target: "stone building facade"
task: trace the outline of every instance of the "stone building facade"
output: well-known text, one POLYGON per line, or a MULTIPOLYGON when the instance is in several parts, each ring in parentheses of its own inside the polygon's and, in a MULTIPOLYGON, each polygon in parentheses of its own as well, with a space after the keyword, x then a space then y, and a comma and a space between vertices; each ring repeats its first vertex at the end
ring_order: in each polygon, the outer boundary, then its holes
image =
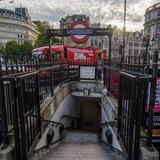
POLYGON ((3 9, 0 9, 0 44, 6 45, 5 44, 9 41, 14 40, 21 44, 22 43, 24 43, 24 41, 28 41, 32 42, 33 45, 36 39, 37 39, 38 33, 38 32, 34 23, 32 23, 31 18, 28 13, 28 10, 25 8, 15 8, 15 11, 3 9))
MULTIPOLYGON (((141 32, 131 32, 127 31, 126 33, 125 40, 125 56, 132 55, 142 55, 145 51, 146 46, 146 42, 144 41, 143 40, 143 31, 141 32)), ((112 58, 120 59, 122 54, 123 44, 123 31, 118 28, 113 28, 112 45, 112 58)), ((107 50, 108 53, 109 42, 108 37, 104 37, 103 40, 103 49, 107 50)))
MULTIPOLYGON (((151 6, 146 10, 145 15, 144 32, 144 36, 148 42, 148 50, 152 55, 157 49, 159 53, 160 45, 160 3, 156 3, 158 4, 155 4, 151 6)), ((160 55, 159 56, 160 58, 160 55)))

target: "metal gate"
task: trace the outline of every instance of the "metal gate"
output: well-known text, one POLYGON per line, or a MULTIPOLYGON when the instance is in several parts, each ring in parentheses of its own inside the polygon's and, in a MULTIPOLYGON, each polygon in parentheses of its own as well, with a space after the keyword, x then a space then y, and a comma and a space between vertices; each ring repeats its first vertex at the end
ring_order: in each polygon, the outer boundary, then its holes
POLYGON ((38 73, 36 72, 32 72, 32 73, 21 75, 20 76, 4 78, 4 77, 0 79, 0 90, 1 94, 0 99, 0 109, 2 120, 2 139, 4 144, 9 144, 9 140, 8 133, 12 133, 14 140, 15 143, 16 157, 17 160, 26 160, 29 156, 36 142, 40 135, 41 131, 41 123, 40 118, 29 116, 29 114, 33 114, 41 116, 40 115, 39 93, 38 80, 38 73))
POLYGON ((127 159, 130 160, 137 160, 139 159, 139 155, 140 133, 144 115, 146 112, 146 105, 148 98, 148 86, 150 82, 151 82, 153 78, 148 76, 144 76, 131 74, 123 72, 121 72, 120 75, 120 87, 119 98, 118 119, 118 137, 125 153, 127 159))

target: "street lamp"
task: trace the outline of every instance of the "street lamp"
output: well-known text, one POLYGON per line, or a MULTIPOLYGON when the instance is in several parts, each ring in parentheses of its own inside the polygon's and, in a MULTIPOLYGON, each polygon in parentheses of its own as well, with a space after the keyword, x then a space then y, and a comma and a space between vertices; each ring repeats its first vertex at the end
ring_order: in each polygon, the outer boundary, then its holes
POLYGON ((121 57, 121 69, 123 64, 124 63, 125 49, 125 44, 126 30, 126 10, 127 0, 124 0, 124 18, 123 31, 123 51, 121 57))

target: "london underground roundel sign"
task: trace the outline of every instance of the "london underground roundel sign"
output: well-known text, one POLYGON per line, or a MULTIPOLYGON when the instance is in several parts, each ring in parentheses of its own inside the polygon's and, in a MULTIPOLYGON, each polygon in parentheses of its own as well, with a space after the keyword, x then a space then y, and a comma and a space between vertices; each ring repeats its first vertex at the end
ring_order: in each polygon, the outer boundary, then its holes
MULTIPOLYGON (((87 22, 80 20, 78 20, 74 22, 69 26, 69 29, 78 28, 90 28, 89 24, 87 22)), ((89 35, 71 35, 70 37, 72 41, 76 42, 77 43, 82 43, 86 42, 89 38, 89 35)))

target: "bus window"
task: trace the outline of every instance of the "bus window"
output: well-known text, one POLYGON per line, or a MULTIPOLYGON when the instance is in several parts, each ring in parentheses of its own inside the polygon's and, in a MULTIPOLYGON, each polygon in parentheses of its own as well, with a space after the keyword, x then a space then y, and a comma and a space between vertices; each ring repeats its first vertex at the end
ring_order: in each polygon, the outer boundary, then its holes
POLYGON ((40 59, 38 60, 43 60, 44 58, 43 52, 41 51, 36 51, 32 53, 33 58, 40 59))
POLYGON ((61 52, 55 52, 54 55, 54 60, 56 61, 60 61, 61 59, 61 52))
POLYGON ((61 59, 61 52, 58 52, 57 55, 57 60, 60 61, 61 59))
POLYGON ((102 55, 101 51, 98 55, 98 60, 101 60, 102 59, 102 55))

